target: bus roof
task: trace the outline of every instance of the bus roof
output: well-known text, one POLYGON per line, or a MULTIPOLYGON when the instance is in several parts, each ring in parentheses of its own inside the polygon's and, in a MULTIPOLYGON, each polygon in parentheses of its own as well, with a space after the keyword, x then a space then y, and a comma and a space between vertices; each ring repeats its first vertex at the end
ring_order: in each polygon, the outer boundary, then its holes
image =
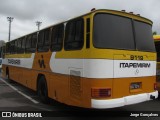
POLYGON ((111 14, 116 15, 122 16, 130 18, 144 22, 150 24, 151 25, 154 23, 152 21, 146 18, 141 16, 138 14, 133 14, 133 12, 127 12, 115 10, 105 9, 96 9, 98 10, 94 10, 87 13, 79 16, 73 17, 62 22, 56 23, 53 25, 48 26, 40 30, 46 29, 50 27, 55 26, 55 25, 67 22, 73 19, 85 16, 92 14, 101 13, 105 13, 103 12, 111 14))
MULTIPOLYGON (((140 21, 147 23, 151 25, 154 23, 150 20, 146 18, 141 16, 138 14, 133 14, 133 12, 126 12, 122 10, 122 11, 113 10, 105 9, 96 9, 98 10, 93 10, 85 14, 78 16, 72 18, 64 21, 63 22, 59 22, 46 27, 40 30, 40 31, 54 26, 62 23, 65 23, 73 19, 81 17, 92 14, 101 13, 107 13, 117 15, 126 17, 140 21)), ((34 32, 24 35, 13 40, 15 40, 21 38, 34 33, 38 32, 39 31, 34 31, 34 32)))

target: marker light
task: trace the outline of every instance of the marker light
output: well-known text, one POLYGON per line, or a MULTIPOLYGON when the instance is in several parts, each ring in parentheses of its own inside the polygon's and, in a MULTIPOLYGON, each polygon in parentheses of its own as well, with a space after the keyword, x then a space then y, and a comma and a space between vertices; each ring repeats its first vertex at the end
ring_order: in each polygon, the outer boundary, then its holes
POLYGON ((154 83, 154 90, 157 90, 157 83, 154 83))
POLYGON ((97 9, 93 8, 90 10, 93 11, 97 9))
POLYGON ((133 14, 133 12, 128 12, 131 14, 133 14))

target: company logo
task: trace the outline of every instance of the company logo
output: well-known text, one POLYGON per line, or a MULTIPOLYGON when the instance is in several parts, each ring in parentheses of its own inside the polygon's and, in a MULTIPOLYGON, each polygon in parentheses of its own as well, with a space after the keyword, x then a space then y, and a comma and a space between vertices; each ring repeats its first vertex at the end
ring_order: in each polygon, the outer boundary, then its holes
POLYGON ((120 68, 150 68, 151 64, 149 63, 120 63, 120 68))
POLYGON ((22 112, 2 112, 2 117, 42 117, 42 114, 41 113, 29 112, 28 113, 22 112))
POLYGON ((139 71, 140 70, 136 69, 135 74, 136 75, 138 75, 139 71))
POLYGON ((11 112, 2 112, 2 117, 11 117, 11 112))
POLYGON ((14 64, 19 65, 21 64, 21 61, 18 59, 8 59, 8 63, 10 64, 14 64))

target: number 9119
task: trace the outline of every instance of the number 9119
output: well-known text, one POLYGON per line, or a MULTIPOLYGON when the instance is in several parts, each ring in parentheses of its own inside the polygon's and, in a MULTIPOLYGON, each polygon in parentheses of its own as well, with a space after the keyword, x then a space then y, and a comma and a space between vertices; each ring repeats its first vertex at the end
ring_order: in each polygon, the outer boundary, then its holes
POLYGON ((143 60, 143 56, 131 55, 130 58, 132 60, 143 60))

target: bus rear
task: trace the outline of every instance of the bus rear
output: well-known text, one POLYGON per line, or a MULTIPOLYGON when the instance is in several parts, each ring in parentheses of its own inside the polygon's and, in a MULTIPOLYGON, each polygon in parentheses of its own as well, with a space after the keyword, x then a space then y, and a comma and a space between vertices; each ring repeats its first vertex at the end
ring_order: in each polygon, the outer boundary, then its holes
POLYGON ((91 87, 91 96, 92 94, 91 103, 92 108, 110 108, 133 104, 157 98, 159 93, 156 90, 156 55, 154 43, 152 36, 152 22, 149 20, 139 16, 128 13, 122 12, 110 11, 104 12, 106 11, 98 11, 91 15, 93 20, 91 25, 93 29, 92 34, 92 42, 93 46, 90 50, 90 57, 93 58, 88 65, 84 64, 88 70, 85 71, 90 71, 88 74, 90 78, 95 78, 91 87))

